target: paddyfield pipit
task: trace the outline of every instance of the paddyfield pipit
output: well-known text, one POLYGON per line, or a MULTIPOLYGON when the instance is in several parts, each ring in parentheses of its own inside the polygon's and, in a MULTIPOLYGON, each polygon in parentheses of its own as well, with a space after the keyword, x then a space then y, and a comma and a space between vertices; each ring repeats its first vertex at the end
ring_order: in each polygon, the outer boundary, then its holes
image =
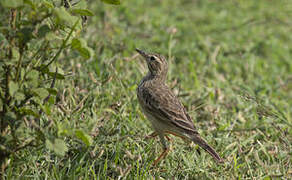
POLYGON ((170 134, 178 136, 184 139, 188 139, 192 141, 197 144, 210 154, 218 163, 223 163, 223 160, 213 148, 207 144, 207 142, 201 138, 185 108, 179 100, 165 83, 167 75, 168 67, 166 59, 162 56, 158 54, 147 53, 141 50, 137 49, 136 50, 146 61, 149 70, 148 74, 144 77, 138 86, 137 90, 137 94, 138 100, 142 110, 145 115, 150 121, 154 130, 153 137, 157 135, 159 136, 164 149, 161 155, 153 162, 155 166, 160 160, 166 156, 169 150, 168 144, 165 139, 166 134, 170 134))

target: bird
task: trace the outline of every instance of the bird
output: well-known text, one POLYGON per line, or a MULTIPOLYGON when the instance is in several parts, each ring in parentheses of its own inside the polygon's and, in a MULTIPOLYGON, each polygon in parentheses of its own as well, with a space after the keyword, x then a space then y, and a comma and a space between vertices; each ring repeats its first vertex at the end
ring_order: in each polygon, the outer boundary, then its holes
POLYGON ((160 161, 166 157, 170 149, 168 144, 165 139, 169 140, 167 135, 170 134, 177 136, 185 140, 190 140, 201 147, 207 152, 215 159, 217 163, 222 163, 225 161, 218 154, 200 135, 196 129, 194 124, 191 118, 188 114, 185 108, 181 102, 171 90, 166 83, 168 68, 168 64, 165 57, 159 54, 155 53, 149 53, 142 50, 136 48, 136 50, 145 60, 147 64, 149 70, 146 76, 142 79, 137 88, 137 98, 143 113, 150 122, 154 131, 150 136, 151 137, 159 136, 161 142, 163 147, 163 150, 159 157, 154 161, 153 165, 157 165, 160 161))

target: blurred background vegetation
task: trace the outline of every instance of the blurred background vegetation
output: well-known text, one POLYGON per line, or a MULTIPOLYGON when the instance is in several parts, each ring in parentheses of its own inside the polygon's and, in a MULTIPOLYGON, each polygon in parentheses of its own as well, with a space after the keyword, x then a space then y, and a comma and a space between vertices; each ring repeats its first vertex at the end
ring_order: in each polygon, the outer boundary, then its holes
POLYGON ((292 5, 290 1, 248 0, 183 0, 179 1, 163 0, 151 1, 147 0, 129 1, 108 0, 96 1, 76 0, 72 1, 56 0, 1 0, 0 31, 0 96, 1 131, 0 146, 1 174, 4 179, 22 178, 27 179, 117 179, 121 178, 132 179, 200 179, 260 179, 289 178, 292 174, 291 152, 292 144, 292 56, 292 5), (151 128, 139 108, 136 97, 136 86, 147 72, 147 67, 135 51, 136 47, 147 51, 159 53, 167 57, 169 64, 168 84, 184 104, 202 136, 226 159, 226 163, 220 167, 201 149, 174 137, 171 146, 172 150, 164 161, 157 167, 153 167, 152 163, 161 150, 159 139, 145 140, 145 136, 151 133, 151 128))

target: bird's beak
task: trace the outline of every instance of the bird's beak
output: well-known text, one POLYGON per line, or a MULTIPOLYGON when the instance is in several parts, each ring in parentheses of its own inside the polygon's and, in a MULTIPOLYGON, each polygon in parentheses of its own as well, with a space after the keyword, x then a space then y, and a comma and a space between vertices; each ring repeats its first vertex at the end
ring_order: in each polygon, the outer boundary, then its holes
POLYGON ((145 58, 147 58, 148 57, 147 53, 143 51, 136 48, 136 51, 145 58))

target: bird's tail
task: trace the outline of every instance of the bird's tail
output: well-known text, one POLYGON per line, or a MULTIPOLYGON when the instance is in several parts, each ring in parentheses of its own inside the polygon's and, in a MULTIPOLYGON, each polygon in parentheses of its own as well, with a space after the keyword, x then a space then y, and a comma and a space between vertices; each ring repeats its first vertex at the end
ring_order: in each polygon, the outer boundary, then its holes
POLYGON ((212 147, 207 144, 207 142, 198 135, 193 135, 191 139, 193 142, 197 144, 210 154, 218 163, 223 163, 224 161, 212 147))

